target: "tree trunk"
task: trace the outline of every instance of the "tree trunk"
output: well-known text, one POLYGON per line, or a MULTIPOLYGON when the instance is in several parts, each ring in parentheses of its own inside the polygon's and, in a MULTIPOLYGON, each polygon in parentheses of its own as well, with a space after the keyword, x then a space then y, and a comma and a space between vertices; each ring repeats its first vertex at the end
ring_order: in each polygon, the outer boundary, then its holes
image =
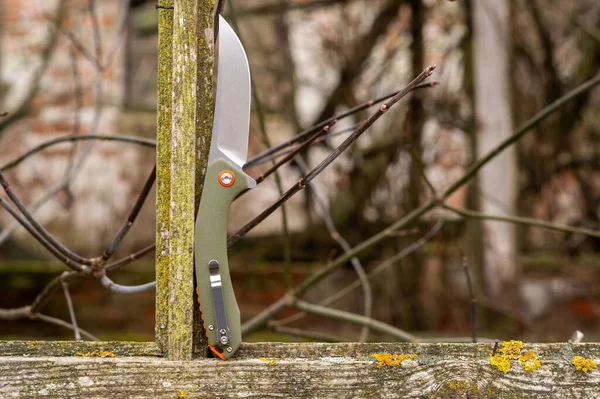
MULTIPOLYGON (((510 105, 510 11, 509 0, 480 0, 473 2, 473 20, 474 38, 473 47, 475 94, 475 105, 477 144, 476 149, 478 158, 485 155, 502 141, 509 137, 512 131, 512 119, 510 105)), ((484 221, 483 226, 483 235, 485 248, 484 263, 484 275, 489 295, 493 298, 498 298, 517 275, 515 228, 512 224, 484 221)), ((479 175, 481 209, 484 213, 503 215, 514 213, 517 187, 516 176, 516 154, 514 148, 509 148, 493 162, 482 169, 479 175)))

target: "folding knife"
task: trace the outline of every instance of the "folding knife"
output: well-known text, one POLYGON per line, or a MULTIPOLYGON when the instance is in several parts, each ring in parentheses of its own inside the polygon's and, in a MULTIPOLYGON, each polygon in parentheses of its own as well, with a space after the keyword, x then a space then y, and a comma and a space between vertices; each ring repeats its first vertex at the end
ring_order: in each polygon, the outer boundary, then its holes
POLYGON ((255 187, 256 182, 241 169, 247 158, 250 110, 250 74, 248 62, 244 49, 236 34, 221 16, 218 41, 218 68, 217 87, 214 122, 207 170, 195 227, 195 270, 198 295, 210 349, 220 358, 229 359, 241 344, 241 324, 240 313, 233 290, 228 263, 227 246, 227 224, 230 205, 237 195, 244 190, 255 187))

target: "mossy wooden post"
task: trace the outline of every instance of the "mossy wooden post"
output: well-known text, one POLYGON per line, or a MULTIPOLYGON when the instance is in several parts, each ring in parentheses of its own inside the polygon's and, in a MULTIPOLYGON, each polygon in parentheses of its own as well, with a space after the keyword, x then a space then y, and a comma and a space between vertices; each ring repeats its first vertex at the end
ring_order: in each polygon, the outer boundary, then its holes
POLYGON ((194 301, 193 266, 194 230, 195 211, 201 194, 212 129, 213 101, 213 38, 214 0, 161 0, 159 12, 158 139, 157 158, 157 242, 156 259, 157 291, 156 340, 161 353, 174 360, 190 360, 196 355, 206 353, 206 345, 200 323, 194 321, 198 316, 197 305, 194 301))

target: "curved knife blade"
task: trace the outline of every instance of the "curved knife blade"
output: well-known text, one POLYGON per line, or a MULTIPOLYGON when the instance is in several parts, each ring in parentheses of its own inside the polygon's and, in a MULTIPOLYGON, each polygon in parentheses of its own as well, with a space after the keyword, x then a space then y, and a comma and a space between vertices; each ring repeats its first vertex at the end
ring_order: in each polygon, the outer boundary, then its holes
MULTIPOLYGON (((218 42, 218 71, 216 99, 212 140, 209 158, 209 163, 217 158, 226 158, 241 168, 247 160, 251 96, 250 74, 249 65, 245 51, 237 35, 224 18, 220 16, 220 28, 218 42)), ((254 180, 248 177, 249 187, 254 187, 254 180)))

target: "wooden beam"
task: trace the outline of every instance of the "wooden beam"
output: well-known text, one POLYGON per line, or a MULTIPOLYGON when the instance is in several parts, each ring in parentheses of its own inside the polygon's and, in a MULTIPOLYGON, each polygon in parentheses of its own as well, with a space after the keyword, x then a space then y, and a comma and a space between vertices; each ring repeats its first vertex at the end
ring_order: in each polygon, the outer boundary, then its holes
MULTIPOLYGON (((172 80, 172 70, 173 10, 162 8, 157 10, 159 16, 158 57, 157 128, 157 139, 156 160, 157 164, 156 177, 156 248, 155 252, 156 266, 156 313, 155 340, 161 352, 166 353, 168 345, 169 305, 169 264, 170 211, 171 159, 172 80)), ((173 0, 161 0, 159 5, 169 7, 173 5, 173 0)))
MULTIPOLYGON (((78 356, 48 357, 44 351, 57 343, 38 347, 36 356, 16 356, 14 343, 0 343, 0 397, 75 397, 98 398, 114 397, 143 398, 232 398, 236 397, 371 398, 393 397, 404 398, 561 398, 569 397, 588 398, 597 397, 600 374, 597 368, 584 372, 572 364, 576 355, 599 362, 600 344, 525 344, 519 351, 524 355, 530 350, 538 357, 540 364, 536 370, 526 371, 518 359, 509 359, 510 369, 505 373, 489 363, 493 344, 401 344, 397 343, 363 344, 352 343, 334 344, 309 343, 293 344, 244 344, 232 360, 205 359, 193 361, 171 361, 151 356, 131 356, 99 357, 83 353, 78 356)), ((131 347, 149 348, 147 344, 130 343, 131 347)), ((73 343, 61 343, 67 347, 73 343)), ((130 348, 128 353, 137 353, 130 348)))
POLYGON ((156 341, 162 353, 174 360, 190 360, 196 356, 206 356, 207 350, 206 340, 199 321, 198 306, 194 301, 193 264, 195 210, 200 198, 212 132, 213 106, 213 87, 212 80, 214 59, 213 32, 215 0, 163 0, 160 5, 170 7, 159 9, 159 70, 157 164, 157 258, 156 266, 157 284, 156 341))

